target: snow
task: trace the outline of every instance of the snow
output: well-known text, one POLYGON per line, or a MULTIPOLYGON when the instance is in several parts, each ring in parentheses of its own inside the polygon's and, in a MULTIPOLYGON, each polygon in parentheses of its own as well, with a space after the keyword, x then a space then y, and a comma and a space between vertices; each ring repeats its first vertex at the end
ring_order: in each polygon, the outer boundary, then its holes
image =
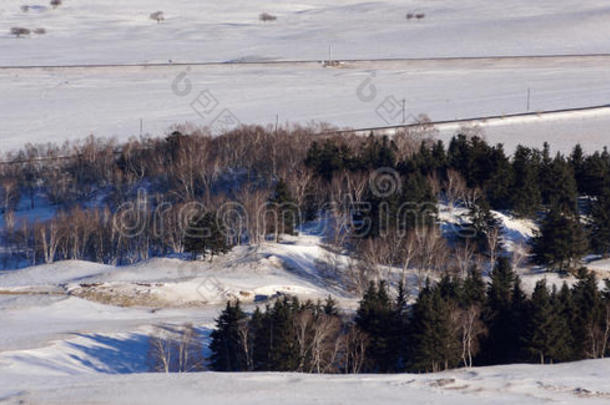
MULTIPOLYGON (((480 0, 426 2, 389 0, 382 2, 304 0, 294 4, 265 1, 231 1, 209 4, 188 1, 68 1, 56 9, 23 13, 13 1, 0 0, 0 14, 6 26, 45 26, 48 34, 17 39, 0 32, 0 66, 45 65, 175 62, 314 60, 310 63, 187 66, 26 69, 1 69, 0 92, 11 95, 0 100, 0 151, 14 150, 29 142, 76 140, 90 135, 126 139, 140 134, 140 119, 145 133, 161 137, 171 125, 189 122, 199 126, 211 125, 220 112, 227 108, 241 123, 270 124, 278 114, 280 122, 302 123, 319 120, 341 127, 373 127, 399 123, 396 118, 376 114, 383 101, 405 99, 408 119, 426 113, 433 121, 526 112, 527 89, 531 89, 530 111, 536 111, 607 104, 610 74, 607 68, 610 56, 486 59, 351 62, 336 68, 324 68, 317 62, 327 58, 328 45, 332 43, 334 59, 410 58, 415 57, 580 54, 607 52, 609 6, 601 0, 591 0, 575 7, 571 1, 512 1, 508 12, 505 4, 480 0), (219 106, 209 115, 199 116, 190 105, 207 89, 219 106), (263 10, 279 16, 275 23, 261 23, 256 19, 263 10), (163 10, 167 20, 158 25, 147 17, 156 10, 163 10), (427 14, 422 21, 407 21, 404 15, 413 11, 427 14), (184 72, 192 90, 181 96, 186 80, 175 81, 184 72)), ((590 152, 606 144, 609 113, 593 116, 575 113, 559 118, 485 124, 488 140, 505 142, 509 151, 519 142, 537 146, 547 141, 565 152, 580 140, 590 152)))
MULTIPOLYGON (((90 134, 124 140, 140 134, 140 119, 144 135, 163 136, 171 125, 189 122, 197 126, 212 126, 220 112, 227 108, 241 123, 265 125, 275 121, 276 113, 281 123, 327 122, 340 127, 372 127, 401 123, 398 117, 378 113, 381 103, 405 99, 408 123, 421 113, 436 121, 525 112, 527 89, 531 88, 531 111, 573 108, 607 103, 610 72, 606 67, 610 57, 588 61, 559 59, 555 60, 475 61, 424 63, 380 62, 376 63, 352 63, 340 68, 324 68, 316 63, 305 65, 178 66, 121 68, 4 70, 0 76, 0 90, 12 96, 0 100, 0 119, 5 123, 0 130, 1 150, 7 151, 22 147, 24 143, 83 139, 90 134), (209 96, 216 100, 216 107, 210 114, 198 114, 191 104, 209 96), (175 93, 184 89, 186 80, 191 82, 190 93, 175 93)), ((510 153, 518 142, 537 146, 548 140, 557 149, 569 151, 576 142, 582 142, 587 151, 597 150, 607 143, 605 128, 610 120, 610 108, 596 112, 574 113, 523 120, 509 119, 481 124, 490 142, 505 142, 510 153)), ((440 135, 447 140, 460 126, 442 126, 440 135)))
POLYGON ((233 373, 141 374, 117 375, 87 374, 74 376, 48 376, 28 375, 26 379, 12 378, 0 380, 0 397, 12 403, 77 404, 109 403, 118 404, 233 404, 237 403, 260 404, 288 403, 293 404, 334 404, 339 403, 358 404, 375 403, 388 404, 405 402, 416 404, 469 404, 474 402, 482 404, 538 404, 551 402, 603 404, 608 402, 610 395, 607 376, 610 371, 610 360, 592 360, 576 363, 547 366, 519 365, 457 370, 438 374, 425 374, 326 376, 283 373, 233 373))
MULTIPOLYGON (((68 261, 0 273, 0 313, 3 319, 0 334, 0 397, 9 402, 46 403, 167 403, 170 399, 190 403, 274 403, 287 398, 292 403, 367 403, 374 399, 381 403, 394 403, 400 398, 416 403, 469 403, 474 400, 481 403, 507 403, 518 400, 530 403, 582 400, 602 404, 610 398, 610 385, 605 374, 610 370, 610 360, 581 362, 551 366, 520 365, 456 370, 439 374, 379 376, 320 376, 266 373, 232 375, 207 372, 188 375, 146 375, 148 340, 156 325, 177 326, 191 321, 207 343, 216 318, 226 299, 240 297, 247 310, 278 294, 297 295, 303 299, 322 299, 331 294, 345 311, 354 310, 359 298, 319 273, 318 261, 328 255, 316 234, 304 233, 296 237, 284 236, 282 244, 266 242, 257 247, 237 247, 227 254, 209 261, 183 261, 179 259, 160 258, 129 266, 118 267, 75 261, 68 261)), ((532 235, 533 224, 494 212, 502 222, 507 241, 512 242, 532 235)), ((529 270, 522 274, 526 291, 531 291, 536 280, 545 277, 559 284, 559 276, 529 270)), ((441 218, 446 223, 455 223, 466 210, 441 207, 441 218)), ((346 260, 340 255, 337 262, 346 260)))
POLYGON ((525 0, 512 0, 509 8, 505 3, 476 0, 423 2, 415 0, 362 1, 358 0, 302 0, 298 2, 276 2, 269 0, 230 0, 221 4, 177 0, 89 1, 77 0, 65 1, 61 7, 23 13, 13 0, 1 0, 0 15, 6 28, 0 35, 4 52, 0 56, 0 65, 161 62, 287 59, 323 59, 327 57, 329 44, 333 45, 335 56, 340 59, 445 56, 524 55, 608 52, 607 39, 610 29, 607 22, 610 9, 604 0, 590 0, 579 3, 577 8, 570 0, 540 0, 535 3, 525 0), (9 35, 9 28, 15 26, 47 28, 47 34, 17 39, 9 35), (263 11, 278 16, 277 22, 261 23, 258 17, 263 11), (165 21, 158 25, 148 15, 159 10, 164 11, 165 21), (425 13, 425 18, 417 21, 405 19, 407 12, 425 13))
MULTIPOLYGON (((302 0, 296 3, 261 0, 213 2, 146 0, 65 1, 59 8, 32 5, 25 14, 13 0, 0 0, 0 93, 0 153, 17 149, 29 142, 41 143, 80 139, 90 134, 124 140, 142 133, 160 137, 174 124, 212 125, 219 112, 228 110, 242 123, 266 124, 275 121, 295 123, 327 122, 339 127, 374 127, 400 123, 395 118, 377 114, 384 101, 405 99, 409 123, 421 113, 436 121, 525 112, 527 89, 531 90, 530 111, 540 111, 608 104, 610 56, 493 58, 498 55, 531 55, 590 54, 608 52, 610 6, 603 0, 575 3, 567 0, 512 0, 510 4, 478 0, 420 2, 414 1, 302 0), (144 64, 170 62, 165 66, 18 69, 23 65, 144 64), (44 27, 48 34, 17 39, 7 34, 11 26, 44 27), (205 90, 218 104, 212 113, 198 114, 192 107, 205 90), (325 69, 319 61, 326 59, 330 44, 335 60, 356 60, 325 69), (150 12, 164 10, 166 20, 159 25, 149 19, 150 12), (454 60, 372 60, 382 58, 431 58, 454 56, 454 60), (261 11, 279 16, 273 24, 257 21, 261 11), (406 12, 426 13, 423 20, 406 20, 406 12), (226 61, 247 62, 286 61, 282 63, 221 64, 226 61), (208 65, 179 65, 175 63, 222 62, 208 65)), ((146 374, 148 337, 156 325, 178 325, 192 321, 207 342, 215 318, 226 299, 239 298, 248 309, 284 293, 316 300, 332 295, 346 312, 354 309, 359 298, 320 271, 319 264, 328 254, 319 236, 306 233, 278 244, 264 243, 257 247, 238 247, 225 256, 198 262, 162 257, 126 267, 68 261, 0 273, 0 402, 45 404, 286 403, 487 403, 610 402, 610 359, 547 366, 517 365, 455 370, 434 374, 327 376, 274 373, 219 374, 210 372, 178 375, 146 374)), ((568 151, 579 141, 589 153, 607 144, 610 108, 476 122, 490 143, 502 142, 509 154, 518 143, 539 147, 547 140, 554 150, 568 151)), ((505 247, 511 252, 534 235, 535 223, 493 212, 502 221, 505 247)), ((526 292, 542 277, 557 285, 575 280, 535 269, 518 268, 526 292)), ((55 209, 42 202, 35 211, 22 206, 18 218, 49 218, 55 209)), ((460 222, 464 209, 440 207, 444 230, 460 222)), ((587 265, 602 275, 610 272, 610 260, 596 260, 587 265)), ((439 125, 439 137, 447 141, 460 125, 439 125)), ((346 258, 338 254, 333 260, 345 264, 346 258)))

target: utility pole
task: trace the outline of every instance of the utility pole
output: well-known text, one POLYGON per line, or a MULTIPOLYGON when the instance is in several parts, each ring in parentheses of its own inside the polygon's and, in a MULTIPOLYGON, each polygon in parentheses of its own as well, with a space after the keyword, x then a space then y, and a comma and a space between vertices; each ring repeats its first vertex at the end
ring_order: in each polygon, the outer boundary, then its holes
POLYGON ((143 120, 141 117, 140 122, 140 137, 142 137, 143 133, 143 120))
POLYGON ((530 110, 530 100, 531 92, 529 87, 528 86, 527 93, 527 112, 531 111, 530 110))
POLYGON ((279 118, 279 114, 276 113, 275 128, 275 135, 277 135, 278 131, 279 118))
POLYGON ((406 101, 403 97, 402 102, 402 124, 404 125, 406 122, 406 101))

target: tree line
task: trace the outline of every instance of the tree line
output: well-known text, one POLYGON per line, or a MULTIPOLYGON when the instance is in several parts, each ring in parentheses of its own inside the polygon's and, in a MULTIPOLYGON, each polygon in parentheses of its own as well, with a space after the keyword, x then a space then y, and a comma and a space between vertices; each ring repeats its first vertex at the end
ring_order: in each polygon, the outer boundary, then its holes
POLYGON ((579 270, 577 281, 570 288, 565 282, 560 289, 549 287, 544 279, 537 282, 532 295, 527 297, 509 260, 500 257, 486 284, 476 266, 471 268, 466 277, 443 276, 438 282, 427 281, 412 305, 407 305, 408 298, 401 284, 393 298, 385 281, 372 282, 366 290, 355 315, 340 314, 331 298, 324 303, 301 302, 296 298, 285 297, 250 314, 244 312, 239 302, 229 302, 218 318, 211 336, 211 368, 218 371, 293 371, 313 373, 362 373, 435 372, 452 368, 524 362, 546 364, 604 357, 610 354, 610 281, 606 280, 604 290, 599 289, 594 275, 583 269, 579 270))
MULTIPOLYGON (((0 210, 4 218, 2 266, 8 268, 67 259, 78 259, 114 264, 127 264, 157 256, 188 253, 198 256, 225 252, 236 244, 257 244, 268 239, 279 241, 282 234, 294 233, 300 223, 325 216, 325 240, 328 245, 365 262, 404 267, 418 266, 421 284, 429 273, 452 267, 463 273, 473 257, 485 257, 492 265, 502 252, 501 227, 490 210, 499 210, 540 222, 540 231, 531 244, 534 262, 556 271, 575 270, 587 252, 606 256, 610 250, 610 156, 606 150, 586 155, 578 145, 568 157, 558 153, 552 158, 548 144, 540 150, 521 146, 509 157, 500 145, 491 146, 479 136, 456 135, 447 146, 434 139, 433 129, 422 126, 388 137, 345 135, 315 137, 320 127, 286 127, 276 129, 248 125, 215 137, 201 129, 180 127, 164 138, 141 138, 122 143, 90 137, 74 144, 26 146, 23 150, 5 155, 2 160, 13 163, 0 165, 0 210), (452 234, 442 233, 438 225, 438 202, 463 206, 470 210, 465 225, 452 234), (53 214, 47 220, 29 220, 20 213, 41 207, 53 214)), ((371 265, 361 269, 360 289, 364 289, 373 271, 371 265)))

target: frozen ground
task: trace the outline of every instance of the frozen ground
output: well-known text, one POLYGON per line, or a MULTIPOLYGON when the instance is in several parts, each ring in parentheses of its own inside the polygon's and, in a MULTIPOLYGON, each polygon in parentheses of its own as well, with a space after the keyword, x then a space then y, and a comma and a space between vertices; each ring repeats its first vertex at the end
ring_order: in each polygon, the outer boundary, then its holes
POLYGON ((610 385, 607 377, 610 372, 610 360, 593 360, 575 363, 547 366, 519 365, 458 370, 438 374, 396 375, 326 376, 272 373, 232 374, 205 373, 168 375, 156 374, 107 375, 103 374, 82 374, 70 376, 48 376, 30 375, 0 380, 0 398, 10 404, 76 404, 81 405, 105 403, 120 404, 231 404, 239 403, 256 404, 371 404, 394 404, 398 403, 421 404, 515 404, 577 403, 590 404, 607 404, 610 399, 610 385))
MULTIPOLYGON (((140 134, 140 119, 143 124, 143 132, 160 137, 173 124, 188 122, 200 126, 215 126, 214 119, 227 108, 242 123, 268 124, 274 122, 277 114, 280 122, 305 123, 312 121, 327 122, 340 127, 369 127, 401 124, 402 120, 398 105, 403 98, 406 104, 407 121, 412 122, 415 115, 426 114, 434 121, 525 112, 527 107, 527 88, 531 88, 530 111, 537 111, 607 104, 610 93, 610 57, 585 59, 503 60, 482 64, 477 61, 445 62, 408 62, 351 63, 339 68, 324 68, 316 63, 301 65, 274 65, 139 67, 124 68, 0 70, 0 91, 11 96, 0 99, 1 140, 0 150, 6 151, 20 147, 26 142, 41 142, 83 138, 91 134, 103 137, 116 137, 123 140, 140 134), (397 112, 384 112, 382 105, 395 106, 397 112)), ((512 120, 484 126, 489 140, 505 142, 509 151, 519 142, 538 146, 548 140, 555 148, 567 151, 580 141, 589 152, 607 144, 607 128, 610 118, 610 109, 594 113, 576 113, 519 121, 512 120)), ((446 139, 459 128, 449 128, 442 133, 446 139)))
MULTIPOLYGON (((340 127, 369 127, 400 123, 402 114, 376 114, 383 101, 405 99, 408 119, 423 113, 436 120, 525 112, 528 87, 531 91, 530 111, 607 104, 610 91, 609 56, 573 58, 391 62, 364 62, 324 69, 319 63, 303 64, 192 67, 188 70, 183 66, 125 68, 0 70, 0 92, 10 96, 0 99, 0 151, 13 150, 28 142, 61 141, 89 136, 128 138, 139 135, 141 119, 144 132, 159 137, 173 124, 187 122, 210 126, 221 111, 228 108, 241 123, 270 124, 279 116, 280 122, 324 121, 340 127), (190 106, 207 89, 216 109, 200 116, 190 106), (192 86, 186 91, 186 79, 192 86)), ((209 4, 187 0, 167 1, 89 1, 69 0, 56 9, 32 8, 25 14, 14 1, 0 0, 0 66, 169 62, 300 60, 324 60, 332 42, 335 59, 359 59, 456 56, 582 54, 610 52, 608 43, 610 8, 604 0, 581 1, 577 7, 569 0, 512 0, 510 4, 480 0, 450 1, 355 1, 351 0, 284 2, 234 0, 209 4), (45 27, 48 34, 14 39, 8 32, 11 26, 45 27), (158 25, 147 17, 155 10, 164 10, 167 20, 158 25), (277 21, 264 24, 257 20, 263 10, 279 16, 277 21), (406 13, 425 13, 423 20, 406 20, 406 13)), ((606 143, 610 113, 594 117, 573 115, 560 120, 504 124, 486 128, 487 138, 513 145, 520 142, 538 146, 545 140, 565 151, 579 140, 590 151, 606 143)))
POLYGON ((366 1, 356 0, 302 0, 298 2, 262 0, 234 0, 222 2, 196 2, 189 0, 111 0, 101 1, 67 0, 57 9, 32 9, 26 14, 19 9, 22 4, 45 4, 49 2, 0 0, 0 16, 2 23, 0 65, 47 65, 85 63, 175 62, 286 59, 325 59, 331 43, 337 59, 449 56, 570 54, 601 53, 610 51, 608 44, 610 8, 604 0, 585 0, 576 5, 571 0, 513 0, 509 3, 483 0, 439 0, 435 1, 409 0, 366 1), (12 26, 44 27, 48 34, 15 40, 8 32, 12 26), (149 14, 158 10, 164 11, 166 20, 160 25, 149 19, 149 14), (257 18, 262 11, 278 16, 277 22, 261 23, 257 18), (426 18, 419 20, 405 18, 407 13, 424 13, 426 18))

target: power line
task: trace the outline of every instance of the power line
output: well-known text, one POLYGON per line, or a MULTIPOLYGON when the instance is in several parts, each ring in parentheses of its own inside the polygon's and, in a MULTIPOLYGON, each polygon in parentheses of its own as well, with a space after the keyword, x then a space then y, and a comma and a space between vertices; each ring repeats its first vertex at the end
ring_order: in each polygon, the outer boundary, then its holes
MULTIPOLYGON (((363 132, 370 132, 379 131, 421 127, 423 125, 428 125, 433 126, 437 125, 467 123, 472 122, 499 119, 533 116, 540 116, 552 114, 585 111, 600 109, 609 109, 610 105, 598 105, 594 106, 582 107, 540 111, 499 115, 485 116, 451 120, 433 121, 389 126, 365 127, 327 131, 311 134, 312 137, 318 137, 363 132)), ((76 154, 74 155, 44 157, 40 157, 29 159, 21 159, 9 161, 0 161, 0 165, 12 165, 52 161, 56 161, 82 158, 85 154, 76 154)), ((121 149, 117 149, 111 152, 115 156, 123 153, 121 149)))

